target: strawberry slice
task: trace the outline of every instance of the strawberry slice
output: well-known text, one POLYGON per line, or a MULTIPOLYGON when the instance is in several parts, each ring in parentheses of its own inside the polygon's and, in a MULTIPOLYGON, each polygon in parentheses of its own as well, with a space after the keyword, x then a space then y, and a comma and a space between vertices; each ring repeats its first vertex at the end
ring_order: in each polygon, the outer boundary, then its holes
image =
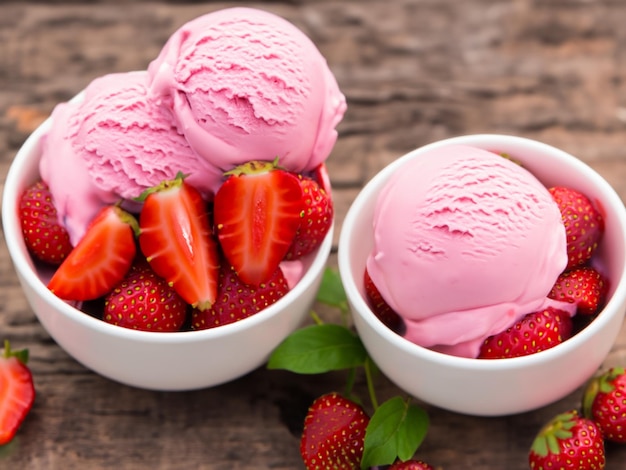
POLYGON ((116 206, 107 206, 101 210, 88 227, 84 236, 59 267, 49 281, 48 288, 56 295, 64 300, 82 301, 95 299, 107 293, 125 276, 131 265, 136 253, 135 235, 137 231, 137 222, 131 214, 116 206))
POLYGON ((35 397, 35 391, 31 373, 26 364, 28 356, 27 350, 17 351, 10 351, 9 342, 5 341, 4 353, 0 357, 0 446, 8 443, 12 440, 20 426, 32 407, 35 397))
POLYGON ((278 168, 276 162, 251 161, 227 173, 228 178, 219 189, 214 199, 214 219, 218 235, 224 254, 243 282, 257 286, 269 279, 285 256, 300 225, 304 207, 303 193, 297 177, 293 174, 278 168))
POLYGON ((178 175, 175 179, 163 182, 159 185, 148 190, 142 197, 144 202, 139 217, 140 234, 139 239, 140 248, 155 272, 166 280, 185 301, 200 310, 208 309, 215 301, 217 293, 217 283, 219 262, 216 242, 212 235, 206 205, 200 193, 185 181, 183 175, 178 175))

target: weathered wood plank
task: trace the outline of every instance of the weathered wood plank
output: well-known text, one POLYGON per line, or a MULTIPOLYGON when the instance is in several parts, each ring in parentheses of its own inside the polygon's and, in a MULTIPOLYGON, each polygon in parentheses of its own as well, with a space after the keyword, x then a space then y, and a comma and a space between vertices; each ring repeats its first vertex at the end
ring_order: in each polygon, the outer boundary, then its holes
MULTIPOLYGON (((361 186, 386 164, 416 146, 454 135, 483 132, 511 133, 542 140, 574 153, 599 171, 626 200, 626 55, 626 4, 619 1, 464 0, 332 1, 303 0, 255 4, 287 17, 310 35, 324 53, 348 99, 349 110, 340 128, 341 137, 329 162, 337 209, 336 244, 344 215, 361 186)), ((214 469, 301 468, 297 438, 303 414, 312 397, 343 386, 343 374, 309 378, 260 369, 239 380, 213 389, 181 393, 162 393, 131 389, 95 375, 70 358, 48 336, 36 320, 20 291, 5 245, 0 244, 0 336, 29 349, 39 397, 9 454, 0 461, 0 467, 39 469, 109 468, 214 469)), ((3 2, 0 6, 0 172, 2 185, 13 155, 31 130, 48 115, 57 102, 70 98, 92 79, 104 73, 145 68, 168 37, 183 22, 210 10, 238 4, 222 2, 74 2, 58 0, 51 2, 3 2)), ((506 418, 479 418, 464 416, 428 407, 432 424, 419 456, 445 468, 524 469, 529 442, 542 423, 557 412, 578 405, 579 390, 559 402, 536 411, 506 418)), ((626 364, 626 331, 624 327, 606 365, 626 364)), ((609 469, 626 460, 625 448, 609 447, 609 469)), ((378 391, 383 398, 399 391, 382 377, 378 391)), ((335 319, 335 313, 318 305, 325 319, 335 319)), ((336 254, 328 263, 336 267, 336 254)))

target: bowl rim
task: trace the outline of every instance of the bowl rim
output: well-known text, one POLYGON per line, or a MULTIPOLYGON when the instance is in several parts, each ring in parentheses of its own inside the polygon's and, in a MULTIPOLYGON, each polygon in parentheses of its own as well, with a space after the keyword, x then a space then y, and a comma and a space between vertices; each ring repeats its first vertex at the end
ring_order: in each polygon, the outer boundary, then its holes
MULTIPOLYGON (((167 344, 201 342, 237 334, 238 332, 254 328, 258 324, 278 315, 283 311, 289 311, 289 304, 300 296, 314 284, 319 274, 324 270, 332 247, 335 224, 334 220, 322 244, 303 261, 307 269, 297 283, 280 299, 256 314, 236 322, 211 329, 173 332, 155 332, 130 329, 107 323, 76 308, 54 295, 37 275, 22 236, 17 208, 22 189, 20 187, 26 180, 29 165, 38 164, 41 154, 40 143, 52 125, 52 118, 48 116, 27 138, 17 152, 6 175, 2 198, 2 224, 6 245, 15 270, 43 301, 56 311, 82 326, 103 334, 131 341, 167 344)), ((80 99, 80 94, 72 99, 80 99)))
POLYGON ((483 371, 496 371, 526 368, 535 364, 550 362, 568 354, 577 349, 599 330, 603 329, 614 315, 619 314, 626 301, 626 251, 623 271, 610 299, 595 319, 577 334, 553 348, 529 355, 514 358, 498 359, 480 359, 455 356, 435 351, 411 342, 387 327, 376 317, 361 294, 351 271, 351 261, 349 255, 349 245, 357 218, 372 197, 372 193, 380 188, 397 169, 405 162, 428 150, 449 145, 460 144, 482 146, 486 140, 495 145, 502 142, 524 146, 542 153, 550 153, 552 157, 560 162, 566 162, 578 172, 585 172, 592 181, 593 185, 600 188, 609 206, 616 209, 617 223, 622 233, 626 234, 626 210, 621 199, 609 183, 592 168, 581 160, 558 148, 529 138, 504 134, 469 134, 449 138, 430 143, 412 150, 396 159, 371 178, 357 195, 347 213, 342 225, 338 246, 338 261, 340 273, 346 294, 353 306, 351 314, 360 316, 376 334, 380 336, 391 345, 409 355, 420 358, 426 361, 464 370, 483 371))

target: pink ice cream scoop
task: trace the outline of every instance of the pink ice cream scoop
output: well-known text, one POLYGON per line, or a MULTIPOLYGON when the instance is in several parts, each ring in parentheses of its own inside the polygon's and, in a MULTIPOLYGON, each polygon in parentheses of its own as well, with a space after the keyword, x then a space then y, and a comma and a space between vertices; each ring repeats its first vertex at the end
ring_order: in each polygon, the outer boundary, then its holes
POLYGON ((311 170, 327 158, 337 138, 336 127, 346 111, 346 102, 324 58, 310 39, 291 23, 271 13, 248 8, 230 8, 207 14, 190 21, 173 34, 157 57, 149 66, 151 97, 166 106, 193 149, 222 172, 253 159, 272 160, 278 157, 280 165, 295 172, 311 170))
POLYGON ((139 71, 106 75, 91 81, 80 100, 58 105, 53 112, 51 130, 45 138, 40 166, 41 176, 49 185, 60 218, 66 227, 74 244, 81 238, 89 222, 102 206, 124 199, 130 201, 138 196, 147 188, 157 185, 164 180, 172 179, 180 172, 189 175, 187 180, 210 198, 211 190, 208 181, 213 177, 220 177, 213 167, 195 153, 174 125, 168 112, 147 99, 147 72, 139 71))
POLYGON ((550 306, 557 306, 573 314, 572 306, 546 298, 554 283, 567 264, 565 230, 558 207, 545 187, 529 172, 515 163, 492 152, 468 146, 451 145, 437 148, 409 162, 393 175, 381 193, 374 214, 374 249, 367 261, 368 272, 384 299, 405 321, 407 339, 420 345, 457 356, 476 357, 484 339, 506 329, 526 314, 550 306))

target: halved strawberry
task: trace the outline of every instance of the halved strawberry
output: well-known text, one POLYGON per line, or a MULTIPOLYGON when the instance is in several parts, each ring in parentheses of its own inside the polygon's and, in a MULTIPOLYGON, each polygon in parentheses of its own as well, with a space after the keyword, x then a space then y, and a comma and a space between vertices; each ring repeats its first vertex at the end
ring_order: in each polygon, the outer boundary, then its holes
POLYGON ((286 260, 298 259, 312 252, 321 244, 333 223, 334 210, 333 203, 330 196, 317 182, 310 178, 300 176, 299 179, 303 194, 304 207, 300 226, 297 230, 295 236, 291 245, 285 256, 286 260))
POLYGON ((42 181, 38 181, 26 189, 19 200, 19 215, 22 231, 27 248, 37 259, 53 265, 58 265, 65 259, 72 249, 68 232, 59 222, 56 209, 53 204, 50 191, 46 183, 42 181))
POLYGON ((109 292, 124 276, 130 267, 136 253, 135 235, 137 231, 137 222, 131 214, 116 206, 107 206, 101 210, 89 225, 84 236, 55 272, 48 284, 48 288, 56 295, 64 300, 82 301, 95 299, 109 292))
POLYGON ((35 397, 35 391, 31 372, 26 365, 28 354, 27 350, 15 351, 10 351, 9 342, 5 340, 3 353, 0 357, 0 446, 6 444, 11 441, 32 407, 35 397))
POLYGON ((602 215, 585 195, 573 189, 565 187, 552 187, 548 189, 559 208, 566 231, 568 263, 566 269, 582 265, 589 261, 597 248, 604 232, 604 221, 602 215))
POLYGON ((484 359, 491 359, 510 358, 523 356, 549 349, 563 342, 571 336, 573 327, 572 320, 568 312, 550 307, 546 309, 528 314, 512 326, 504 331, 486 339, 482 345, 478 357, 484 359))
POLYGON ((103 318, 105 322, 127 328, 145 331, 172 332, 181 330, 187 316, 187 304, 164 279, 157 275, 143 257, 139 256, 122 281, 115 286, 105 298, 103 318))
POLYGON ((206 329, 232 323, 256 314, 281 298, 290 290, 280 267, 276 269, 268 281, 262 283, 258 286, 246 284, 239 278, 233 268, 224 262, 219 272, 219 283, 217 299, 210 309, 202 311, 195 309, 192 313, 192 328, 196 330, 206 329))
POLYGON ((215 300, 217 292, 217 279, 219 263, 217 245, 211 233, 206 205, 199 192, 187 183, 182 175, 178 175, 174 180, 165 181, 143 194, 143 205, 139 217, 140 234, 139 239, 140 248, 155 272, 166 280, 185 301, 195 307, 202 310, 209 308, 215 300))
POLYGON ((590 267, 578 267, 565 272, 560 275, 547 297, 557 300, 573 303, 577 306, 576 313, 583 315, 593 315, 598 312, 603 305, 608 288, 608 280, 594 268, 590 267))
POLYGON ((296 176, 277 167, 277 162, 252 161, 236 168, 226 174, 228 178, 219 189, 214 200, 214 221, 223 251, 230 264, 234 267, 240 278, 247 284, 258 285, 268 280, 285 256, 292 243, 301 221, 301 214, 304 208, 301 186, 296 176))

